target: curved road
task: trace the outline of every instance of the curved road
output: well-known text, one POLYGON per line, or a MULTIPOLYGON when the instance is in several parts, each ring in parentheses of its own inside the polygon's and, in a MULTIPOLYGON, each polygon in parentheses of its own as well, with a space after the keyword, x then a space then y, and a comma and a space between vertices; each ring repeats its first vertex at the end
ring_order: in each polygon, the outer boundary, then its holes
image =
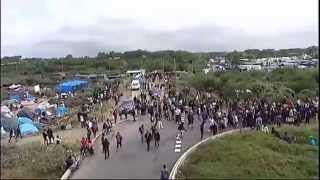
MULTIPOLYGON (((95 145, 95 155, 82 161, 80 167, 72 176, 73 179, 114 179, 119 178, 124 179, 128 178, 143 179, 156 179, 160 178, 160 173, 163 164, 166 164, 168 169, 171 170, 177 160, 184 151, 194 144, 200 141, 200 123, 195 118, 194 125, 194 129, 188 129, 180 143, 176 136, 178 132, 177 127, 174 121, 169 121, 163 120, 164 129, 160 129, 161 140, 160 141, 160 146, 156 148, 153 140, 151 143, 149 152, 147 152, 146 143, 142 144, 141 143, 140 135, 137 128, 143 123, 145 127, 145 131, 150 129, 150 124, 149 115, 144 116, 139 116, 136 122, 132 121, 128 115, 128 121, 121 124, 118 124, 115 131, 120 131, 123 137, 123 143, 120 151, 116 153, 116 142, 115 137, 109 137, 110 145, 110 158, 106 160, 104 158, 104 154, 102 154, 102 149, 100 137, 95 145)), ((205 132, 204 138, 209 136, 209 132, 205 132)))

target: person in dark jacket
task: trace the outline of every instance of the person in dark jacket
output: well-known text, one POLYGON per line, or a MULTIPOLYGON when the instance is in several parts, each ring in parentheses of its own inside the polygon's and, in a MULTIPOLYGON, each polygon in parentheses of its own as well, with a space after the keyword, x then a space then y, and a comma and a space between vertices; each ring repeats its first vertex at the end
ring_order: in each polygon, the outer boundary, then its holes
POLYGON ((12 138, 14 137, 14 129, 12 127, 9 132, 9 139, 8 143, 10 143, 12 138))
POLYGON ((88 127, 87 129, 87 139, 90 140, 91 140, 91 135, 92 133, 90 129, 88 127))
POLYGON ((152 139, 152 135, 148 130, 145 134, 145 137, 147 145, 147 151, 149 151, 150 147, 150 143, 152 139))
POLYGON ((117 150, 116 151, 118 152, 122 145, 122 137, 120 133, 121 132, 117 132, 116 137, 117 146, 117 150))
POLYGON ((163 180, 168 180, 169 178, 169 173, 166 167, 166 165, 163 165, 163 169, 161 171, 160 179, 163 180))
POLYGON ((144 125, 143 124, 139 127, 139 131, 141 138, 141 142, 143 145, 144 139, 144 125))
POLYGON ((48 145, 48 135, 46 130, 45 128, 42 134, 44 140, 44 144, 47 145, 48 145))
POLYGON ((53 132, 50 127, 49 129, 48 127, 47 131, 48 139, 50 144, 53 143, 54 143, 54 139, 53 132))
POLYGON ((132 110, 133 121, 135 122, 136 120, 136 116, 135 109, 132 110))
POLYGON ((16 136, 15 138, 16 142, 19 136, 22 140, 22 134, 21 133, 20 126, 18 126, 16 130, 16 136))
POLYGON ((101 139, 102 146, 103 148, 103 152, 105 156, 105 159, 107 159, 107 154, 109 159, 110 156, 109 151, 109 144, 110 144, 106 136, 106 134, 105 136, 103 132, 101 139))
POLYGON ((159 131, 156 131, 154 135, 155 145, 155 147, 159 147, 160 137, 160 135, 159 131))
POLYGON ((204 122, 202 122, 200 126, 201 140, 203 139, 204 129, 204 122))

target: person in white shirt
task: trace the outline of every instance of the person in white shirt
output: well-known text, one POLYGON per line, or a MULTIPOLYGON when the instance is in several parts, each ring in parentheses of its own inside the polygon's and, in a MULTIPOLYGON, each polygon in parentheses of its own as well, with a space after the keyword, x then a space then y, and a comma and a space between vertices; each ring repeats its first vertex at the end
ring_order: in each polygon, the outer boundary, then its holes
POLYGON ((269 134, 269 130, 267 126, 265 125, 263 125, 262 128, 262 132, 266 133, 264 134, 269 134))
POLYGON ((176 123, 178 124, 180 122, 181 118, 181 110, 178 108, 177 107, 175 111, 176 119, 176 123))

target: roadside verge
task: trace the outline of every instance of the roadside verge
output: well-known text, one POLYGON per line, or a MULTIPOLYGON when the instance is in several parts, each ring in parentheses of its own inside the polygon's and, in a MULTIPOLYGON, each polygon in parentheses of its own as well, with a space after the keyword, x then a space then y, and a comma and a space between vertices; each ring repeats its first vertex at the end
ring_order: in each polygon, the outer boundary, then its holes
MULTIPOLYGON (((179 167, 183 164, 185 160, 197 147, 210 141, 228 134, 232 134, 238 132, 240 132, 240 129, 233 129, 235 130, 231 130, 212 136, 211 136, 199 142, 192 146, 185 152, 184 152, 176 162, 172 169, 170 173, 169 179, 175 179, 178 172, 179 167)), ((242 129, 242 131, 244 130, 246 129, 242 129)))

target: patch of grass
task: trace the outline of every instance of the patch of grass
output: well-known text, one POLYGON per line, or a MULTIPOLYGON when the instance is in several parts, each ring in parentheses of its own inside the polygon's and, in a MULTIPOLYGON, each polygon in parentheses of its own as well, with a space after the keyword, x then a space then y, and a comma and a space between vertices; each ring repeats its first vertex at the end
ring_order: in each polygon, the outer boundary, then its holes
POLYGON ((280 133, 287 131, 290 136, 295 135, 299 141, 295 144, 289 144, 270 135, 266 135, 255 131, 245 132, 241 134, 228 135, 200 147, 188 157, 183 165, 178 172, 178 178, 188 179, 189 178, 242 178, 246 179, 267 178, 298 178, 302 179, 319 178, 319 151, 318 147, 312 146, 307 144, 307 138, 311 135, 319 137, 318 125, 304 125, 301 127, 286 126, 279 129, 280 133))
POLYGON ((75 144, 71 145, 55 145, 45 146, 39 143, 32 143, 28 144, 18 145, 20 146, 10 144, 1 146, 1 178, 8 179, 8 178, 13 179, 29 178, 32 179, 56 179, 61 177, 64 172, 64 162, 67 156, 67 149, 71 149, 73 152, 78 151, 79 148, 75 144))

